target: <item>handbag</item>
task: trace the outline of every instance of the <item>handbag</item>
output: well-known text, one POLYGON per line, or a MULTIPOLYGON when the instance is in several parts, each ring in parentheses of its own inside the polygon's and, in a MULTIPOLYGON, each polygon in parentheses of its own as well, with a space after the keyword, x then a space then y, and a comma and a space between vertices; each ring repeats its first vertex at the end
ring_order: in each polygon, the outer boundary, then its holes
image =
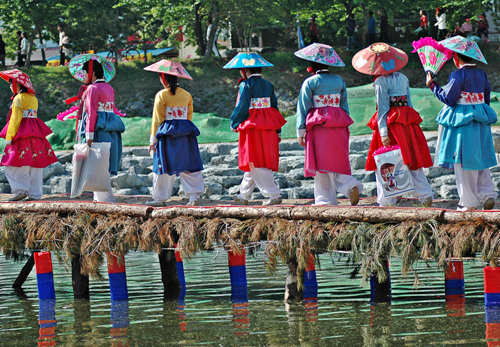
POLYGON ((94 142, 90 148, 87 144, 74 144, 72 181, 71 188, 71 198, 80 196, 83 191, 111 191, 111 184, 109 172, 109 165, 110 149, 111 143, 107 142, 94 142))
POLYGON ((377 181, 382 183, 383 189, 383 195, 385 198, 401 196, 402 195, 414 191, 414 186, 411 177, 410 169, 404 162, 399 145, 390 147, 382 147, 373 153, 377 168, 376 173, 377 181))

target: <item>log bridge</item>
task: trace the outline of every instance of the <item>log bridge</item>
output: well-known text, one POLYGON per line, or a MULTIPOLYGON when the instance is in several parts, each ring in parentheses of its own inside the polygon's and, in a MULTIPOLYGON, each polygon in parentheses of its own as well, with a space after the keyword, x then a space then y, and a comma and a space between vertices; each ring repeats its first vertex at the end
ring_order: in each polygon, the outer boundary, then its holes
MULTIPOLYGON (((223 206, 193 207, 179 206, 156 208, 140 205, 66 201, 0 203, 0 246, 6 257, 18 260, 30 257, 14 283, 13 288, 20 288, 33 267, 37 253, 56 252, 59 259, 71 264, 74 298, 89 299, 89 276, 100 277, 99 268, 107 255, 111 289, 111 274, 124 272, 124 255, 130 250, 156 251, 159 256, 166 298, 175 297, 185 284, 183 273, 179 273, 183 259, 189 259, 199 251, 221 246, 228 250, 230 268, 244 265, 245 246, 264 241, 267 258, 266 268, 271 272, 280 260, 288 266, 285 290, 285 300, 303 299, 308 286, 313 286, 314 255, 325 252, 348 252, 354 262, 358 264, 361 276, 372 284, 372 300, 377 301, 390 301, 389 257, 401 258, 403 275, 411 270, 414 262, 433 260, 454 278, 460 269, 460 265, 446 266, 465 257, 473 257, 490 262, 491 277, 500 284, 500 273, 497 269, 497 260, 500 254, 500 211, 461 212, 436 208, 415 208, 331 206, 327 207, 286 205, 265 207, 223 206)), ((246 287, 246 272, 244 280, 234 283, 246 287)), ((461 280, 456 285, 463 288, 463 266, 461 280)))

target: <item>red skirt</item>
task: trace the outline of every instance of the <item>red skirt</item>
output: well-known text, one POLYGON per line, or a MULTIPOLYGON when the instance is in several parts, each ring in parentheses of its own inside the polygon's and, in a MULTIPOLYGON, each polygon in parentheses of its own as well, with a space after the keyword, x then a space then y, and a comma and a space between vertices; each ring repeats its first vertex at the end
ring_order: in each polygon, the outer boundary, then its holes
MULTIPOLYGON (((409 106, 401 106, 397 107, 391 107, 388 113, 387 117, 388 135, 392 145, 399 144, 404 162, 412 171, 421 168, 431 167, 433 164, 432 160, 425 136, 419 125, 422 121, 419 113, 409 106)), ((376 171, 376 166, 375 161, 372 154, 383 145, 378 128, 378 113, 377 111, 367 124, 373 131, 373 135, 369 150, 365 169, 368 171, 376 171)))
POLYGON ((239 169, 246 172, 250 172, 250 163, 256 168, 268 168, 274 171, 278 171, 279 163, 279 138, 277 132, 286 122, 286 121, 276 108, 265 108, 261 109, 249 109, 249 118, 240 124, 237 129, 239 133, 239 157, 238 159, 239 169))

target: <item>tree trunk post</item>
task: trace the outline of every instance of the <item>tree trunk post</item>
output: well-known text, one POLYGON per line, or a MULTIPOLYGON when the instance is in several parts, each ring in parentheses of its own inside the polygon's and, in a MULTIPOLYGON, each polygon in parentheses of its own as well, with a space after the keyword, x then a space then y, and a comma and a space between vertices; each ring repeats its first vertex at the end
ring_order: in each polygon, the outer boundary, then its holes
POLYGON ((26 263, 23 267, 15 281, 13 285, 12 284, 12 288, 16 289, 20 289, 25 282, 27 278, 31 272, 35 264, 34 257, 34 252, 29 258, 26 263))
POLYGON ((72 274, 72 283, 74 295, 74 299, 81 299, 88 300, 90 299, 89 282, 89 276, 81 273, 81 254, 74 254, 71 260, 72 274))
POLYGON ((289 302, 300 301, 303 299, 303 291, 301 288, 299 291, 298 280, 298 264, 296 259, 294 257, 288 261, 287 266, 286 282, 285 291, 285 296, 284 298, 285 302, 289 302))
POLYGON ((384 282, 380 282, 379 277, 377 273, 373 273, 370 279, 371 303, 391 303, 391 284, 389 267, 388 260, 386 259, 382 261, 383 267, 383 271, 387 273, 387 278, 384 282))

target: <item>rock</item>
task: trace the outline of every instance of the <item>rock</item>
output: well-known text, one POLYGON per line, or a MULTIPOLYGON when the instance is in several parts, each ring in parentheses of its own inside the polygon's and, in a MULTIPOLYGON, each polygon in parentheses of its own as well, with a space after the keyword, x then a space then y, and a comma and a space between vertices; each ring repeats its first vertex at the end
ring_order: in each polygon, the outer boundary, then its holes
POLYGON ((356 171, 352 171, 352 176, 359 180, 360 182, 365 183, 371 182, 375 182, 375 173, 374 171, 358 170, 354 170, 356 171))
POLYGON ((212 165, 216 166, 222 164, 226 164, 238 167, 238 157, 234 157, 229 155, 224 155, 220 156, 214 156, 210 161, 210 165, 212 165))
POLYGON ((349 159, 352 171, 353 170, 358 170, 362 169, 364 170, 366 163, 366 155, 360 154, 351 154, 349 157, 349 159))
POLYGON ((212 182, 205 182, 205 185, 204 194, 209 196, 212 195, 222 195, 223 191, 222 185, 218 183, 212 182))
POLYGON ((367 155, 371 140, 372 135, 364 135, 362 136, 350 137, 350 144, 349 149, 350 153, 363 153, 367 155))
POLYGON ((297 187, 299 188, 288 188, 281 190, 284 195, 286 192, 288 200, 289 199, 314 199, 314 191, 309 188, 297 187))
POLYGON ((376 182, 370 182, 366 183, 363 183, 363 189, 361 193, 359 194, 363 197, 370 197, 377 196, 377 191, 376 182))
POLYGON ((68 153, 67 151, 55 151, 55 154, 57 158, 59 163, 63 164, 72 162, 73 153, 71 152, 68 153))
POLYGON ((7 178, 5 174, 5 170, 3 166, 1 171, 0 169, 0 183, 8 183, 8 182, 7 178))
POLYGON ((50 193, 53 194, 63 194, 70 193, 71 191, 71 177, 65 176, 58 176, 52 178, 47 181, 47 185, 50 189, 50 193))
POLYGON ((114 190, 114 194, 119 195, 137 195, 139 194, 137 190, 135 189, 129 188, 124 189, 114 190))
POLYGON ((304 168, 304 157, 302 156, 295 156, 291 157, 286 157, 280 158, 280 166, 286 166, 289 170, 299 168, 304 168))
POLYGON ((293 181, 300 180, 300 181, 305 179, 304 174, 304 169, 302 168, 296 168, 298 169, 294 169, 290 170, 286 173, 285 174, 288 181, 293 181))
POLYGON ((285 151, 301 151, 303 154, 304 150, 304 147, 303 147, 295 140, 284 140, 280 142, 279 147, 280 152, 285 151))
POLYGON ((427 178, 431 179, 437 177, 443 176, 444 175, 448 175, 454 171, 447 169, 439 167, 431 166, 433 167, 425 168, 423 169, 425 174, 427 178))
POLYGON ((453 175, 446 175, 434 178, 432 181, 432 184, 435 185, 439 186, 448 185, 454 185, 456 184, 456 180, 455 175, 451 174, 453 175))
POLYGON ((243 176, 241 175, 237 175, 239 176, 213 176, 207 177, 205 178, 205 182, 213 182, 218 184, 222 187, 227 188, 240 184, 243 176))
POLYGON ((130 148, 129 152, 133 155, 135 156, 144 157, 150 157, 149 150, 149 148, 147 147, 137 147, 133 148, 130 148))
MULTIPOLYGON (((7 183, 0 183, 0 192, 3 193, 11 193, 11 188, 9 184, 7 183)), ((47 193, 45 192, 45 188, 44 186, 43 193, 45 194, 49 194, 47 193)), ((46 187, 49 189, 49 193, 50 193, 50 187, 46 187)))
POLYGON ((457 189, 455 185, 443 185, 436 189, 436 190, 440 196, 444 199, 457 199, 458 197, 458 193, 457 189))
POLYGON ((43 169, 43 180, 45 180, 49 178, 50 177, 57 175, 63 175, 65 172, 65 168, 60 162, 56 162, 43 169))
POLYGON ((140 188, 146 186, 151 186, 152 182, 148 176, 148 175, 135 174, 128 172, 124 173, 120 173, 116 176, 111 177, 111 181, 113 188, 118 189, 116 190, 131 188, 140 188))

